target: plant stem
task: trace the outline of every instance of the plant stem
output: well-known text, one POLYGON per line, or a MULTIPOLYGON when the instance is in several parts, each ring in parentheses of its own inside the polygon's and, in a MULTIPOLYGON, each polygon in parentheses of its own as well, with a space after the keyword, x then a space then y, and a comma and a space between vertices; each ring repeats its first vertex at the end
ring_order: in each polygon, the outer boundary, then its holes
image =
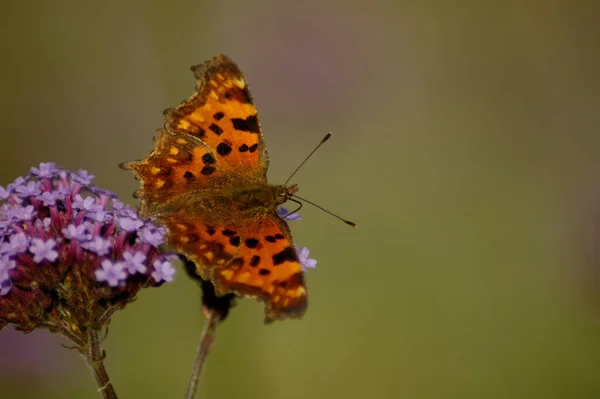
POLYGON ((111 383, 103 363, 104 356, 100 348, 100 341, 98 335, 98 330, 91 328, 88 333, 88 347, 85 356, 88 364, 95 378, 99 388, 98 390, 104 399, 117 399, 117 396, 111 383))
POLYGON ((220 316, 218 312, 213 310, 208 315, 196 352, 196 356, 185 397, 187 399, 194 399, 198 389, 199 383, 206 361, 208 355, 211 349, 215 339, 216 328, 220 320, 220 316))

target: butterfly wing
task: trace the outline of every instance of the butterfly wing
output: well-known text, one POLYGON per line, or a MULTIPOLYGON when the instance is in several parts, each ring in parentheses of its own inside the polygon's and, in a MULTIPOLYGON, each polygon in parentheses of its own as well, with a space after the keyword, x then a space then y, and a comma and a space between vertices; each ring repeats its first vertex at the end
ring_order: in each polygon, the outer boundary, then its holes
POLYGON ((201 65, 192 67, 198 81, 196 91, 192 96, 177 107, 165 111, 165 126, 155 137, 155 150, 144 160, 120 164, 122 168, 132 170, 141 181, 141 188, 137 193, 142 201, 142 213, 147 216, 157 215, 169 200, 188 193, 217 186, 216 180, 223 177, 238 181, 265 183, 268 164, 268 158, 256 111, 244 76, 237 65, 224 55, 219 55, 201 65))
POLYGON ((223 295, 232 292, 238 295, 248 297, 257 297, 265 302, 265 323, 288 317, 301 317, 307 308, 307 292, 301 266, 286 223, 275 213, 266 215, 249 226, 207 226, 196 220, 186 220, 181 217, 170 217, 162 222, 167 226, 170 232, 168 244, 177 248, 179 252, 194 262, 196 268, 193 272, 206 280, 212 281, 215 286, 217 295, 223 295))
POLYGON ((169 200, 186 194, 191 191, 209 187, 215 179, 223 176, 223 171, 218 163, 216 155, 212 149, 195 137, 181 134, 171 134, 164 130, 160 130, 155 138, 156 143, 154 151, 147 157, 141 161, 127 162, 120 165, 123 169, 131 169, 135 174, 137 179, 141 180, 141 187, 137 194, 142 201, 142 213, 147 216, 154 216, 158 213, 157 209, 169 200))
POLYGON ((245 78, 237 65, 225 55, 219 55, 203 64, 191 67, 197 80, 196 93, 176 107, 166 111, 166 129, 172 132, 186 133, 199 139, 209 147, 214 149, 218 160, 225 172, 249 173, 261 181, 266 183, 266 172, 268 165, 268 158, 256 110, 245 78))

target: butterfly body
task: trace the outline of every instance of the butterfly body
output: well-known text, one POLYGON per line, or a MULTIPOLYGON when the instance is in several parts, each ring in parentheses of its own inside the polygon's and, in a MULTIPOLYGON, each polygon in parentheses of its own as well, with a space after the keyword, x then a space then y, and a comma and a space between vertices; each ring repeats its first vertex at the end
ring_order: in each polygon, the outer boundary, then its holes
POLYGON ((245 78, 237 66, 227 57, 220 55, 201 65, 192 68, 198 81, 196 93, 177 107, 166 111, 166 126, 157 133, 155 150, 143 160, 121 164, 123 168, 132 170, 142 183, 138 195, 141 200, 141 213, 146 217, 154 217, 169 230, 167 245, 192 261, 195 268, 191 272, 214 285, 217 296, 232 293, 241 296, 258 298, 266 302, 266 322, 287 317, 299 317, 305 312, 307 305, 307 294, 301 267, 287 223, 277 213, 277 207, 289 199, 297 190, 297 186, 270 185, 266 178, 268 159, 256 111, 245 78))

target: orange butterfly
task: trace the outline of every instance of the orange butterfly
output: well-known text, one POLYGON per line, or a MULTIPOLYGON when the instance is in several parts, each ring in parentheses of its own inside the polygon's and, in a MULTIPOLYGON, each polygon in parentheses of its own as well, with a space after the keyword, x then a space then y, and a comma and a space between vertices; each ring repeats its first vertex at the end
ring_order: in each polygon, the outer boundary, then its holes
POLYGON ((144 217, 155 217, 169 230, 167 245, 193 262, 192 273, 213 284, 218 296, 233 293, 240 296, 259 298, 265 302, 265 323, 288 317, 301 317, 307 309, 307 292, 300 262, 287 224, 277 213, 277 207, 288 200, 297 190, 297 186, 269 185, 266 180, 268 157, 255 107, 244 76, 236 64, 224 55, 219 55, 203 64, 191 68, 198 80, 196 93, 177 107, 166 111, 165 127, 157 133, 155 150, 143 160, 121 164, 122 168, 132 170, 141 182, 141 188, 137 193, 141 201, 141 212, 144 217))

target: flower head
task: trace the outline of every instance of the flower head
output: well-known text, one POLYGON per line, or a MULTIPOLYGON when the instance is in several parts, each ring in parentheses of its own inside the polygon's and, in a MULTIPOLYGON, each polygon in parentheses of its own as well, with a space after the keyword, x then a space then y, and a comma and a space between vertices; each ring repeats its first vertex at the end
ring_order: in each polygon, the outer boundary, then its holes
POLYGON ((43 163, 33 168, 28 176, 18 178, 6 187, 0 187, 0 329, 10 322, 23 331, 30 331, 36 328, 47 328, 71 336, 90 328, 98 328, 109 322, 111 314, 133 300, 141 288, 160 285, 173 280, 174 269, 170 262, 171 257, 158 252, 157 247, 165 241, 165 229, 139 217, 136 212, 117 199, 115 193, 90 185, 94 176, 83 170, 71 172, 60 169, 53 163, 43 163))

